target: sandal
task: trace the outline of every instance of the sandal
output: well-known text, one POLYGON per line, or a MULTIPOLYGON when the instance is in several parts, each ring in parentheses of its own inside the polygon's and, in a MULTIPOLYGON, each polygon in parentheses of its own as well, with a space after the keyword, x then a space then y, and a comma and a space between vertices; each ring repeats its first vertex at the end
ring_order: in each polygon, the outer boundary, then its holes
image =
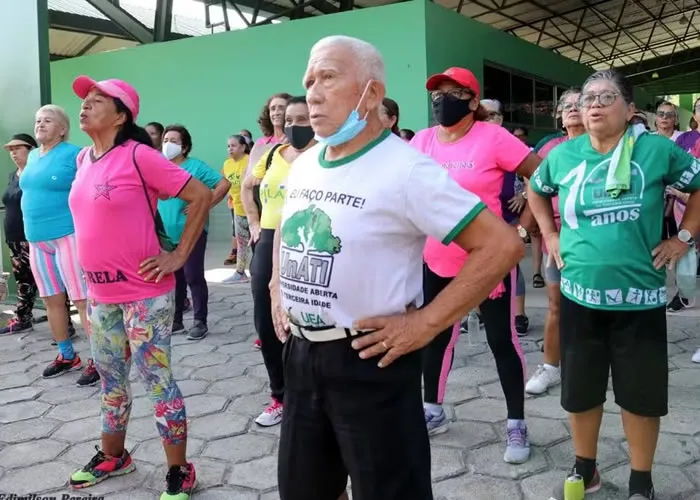
POLYGON ((545 281, 543 277, 540 273, 537 273, 533 275, 533 288, 544 288, 545 286, 545 281))

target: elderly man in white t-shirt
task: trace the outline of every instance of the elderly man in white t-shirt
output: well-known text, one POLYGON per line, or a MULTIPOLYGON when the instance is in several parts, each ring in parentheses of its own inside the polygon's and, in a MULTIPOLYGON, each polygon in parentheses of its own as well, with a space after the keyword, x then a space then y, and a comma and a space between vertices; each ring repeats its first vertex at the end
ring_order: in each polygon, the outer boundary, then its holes
POLYGON ((354 38, 335 36, 322 39, 312 48, 304 80, 312 125, 319 143, 297 159, 288 177, 286 202, 276 244, 278 248, 271 287, 277 333, 286 344, 283 353, 286 387, 278 466, 280 500, 332 500, 343 495, 350 475, 354 500, 432 500, 430 450, 421 397, 421 348, 486 298, 525 253, 517 233, 489 211, 476 196, 458 186, 441 167, 384 128, 378 115, 385 93, 385 71, 382 56, 372 45, 354 38), (422 309, 422 254, 427 235, 462 247, 471 254, 461 272, 432 303, 422 309))

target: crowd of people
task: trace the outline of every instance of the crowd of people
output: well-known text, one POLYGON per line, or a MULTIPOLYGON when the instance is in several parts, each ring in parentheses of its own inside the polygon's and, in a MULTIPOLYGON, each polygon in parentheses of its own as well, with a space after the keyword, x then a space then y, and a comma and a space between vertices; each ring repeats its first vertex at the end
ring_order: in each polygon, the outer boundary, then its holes
MULTIPOLYGON (((42 375, 49 379, 84 367, 72 343, 71 300, 90 339, 91 355, 77 385, 101 384, 102 441, 94 456, 68 479, 73 488, 85 488, 135 469, 125 443, 131 406, 129 371, 133 359, 154 404, 154 415, 168 464, 163 500, 187 500, 197 483, 194 465, 187 460, 187 408, 171 369, 171 335, 183 332, 194 342, 207 336, 208 290, 203 271, 211 209, 226 198, 232 219, 231 251, 223 263, 234 267, 225 284, 251 283, 257 341, 269 378, 271 402, 254 421, 261 426, 281 425, 278 471, 281 500, 343 500, 350 480, 355 500, 432 500, 429 436, 449 431, 449 419, 442 406, 456 346, 468 312, 476 313, 493 356, 505 399, 504 462, 521 465, 531 457, 524 393, 540 394, 561 383, 561 405, 569 414, 575 454, 571 473, 553 485, 552 500, 563 500, 568 479, 580 479, 587 494, 602 487, 597 465, 597 444, 610 371, 630 451, 629 499, 652 500, 655 496, 651 473, 661 417, 668 413, 666 313, 693 306, 694 290, 684 279, 697 271, 694 236, 700 231, 700 132, 678 133, 678 110, 668 101, 658 105, 654 134, 634 105, 630 83, 616 71, 601 71, 561 95, 556 109, 560 130, 531 149, 526 128, 505 129, 502 103, 483 97, 479 81, 469 69, 453 67, 428 78, 425 86, 437 125, 417 132, 399 128, 399 104, 387 97, 384 61, 375 47, 360 39, 331 35, 312 47, 303 79, 306 96, 277 93, 268 99, 258 120, 263 136, 255 141, 247 129, 229 137, 221 172, 192 156, 194 138, 182 124, 137 126, 141 99, 128 82, 77 77, 72 89, 82 101, 78 123, 92 144, 82 149, 69 143, 70 119, 60 107, 47 104, 36 113, 34 136, 18 133, 5 146, 16 166, 5 192, 5 237, 11 251, 18 298, 16 315, 0 333, 9 334, 32 329, 35 296, 42 297, 58 354, 42 375), (519 264, 524 255, 524 238, 531 244, 535 269, 532 285, 547 289, 548 305, 543 346, 544 362, 529 379, 519 337, 528 333, 524 279, 519 264), (190 289, 194 321, 188 329, 183 323, 190 289), (677 291, 666 293, 666 268, 673 272, 677 291)), ((700 122, 700 99, 694 105, 694 119, 700 122)))

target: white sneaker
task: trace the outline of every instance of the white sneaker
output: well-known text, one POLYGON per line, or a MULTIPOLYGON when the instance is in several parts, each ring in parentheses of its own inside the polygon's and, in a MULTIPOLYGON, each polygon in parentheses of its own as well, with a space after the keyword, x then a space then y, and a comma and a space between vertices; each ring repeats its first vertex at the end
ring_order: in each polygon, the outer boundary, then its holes
POLYGON ((550 388, 560 384, 561 380, 560 368, 558 367, 547 365, 539 365, 537 370, 527 383, 524 390, 529 394, 539 395, 544 393, 550 388))
POLYGON ((264 427, 268 427, 276 425, 280 423, 282 419, 283 408, 283 404, 279 402, 273 398, 271 404, 256 418, 255 422, 259 425, 264 427))
POLYGON ((692 355, 691 361, 694 363, 699 363, 700 365, 700 349, 697 349, 693 356, 692 355))

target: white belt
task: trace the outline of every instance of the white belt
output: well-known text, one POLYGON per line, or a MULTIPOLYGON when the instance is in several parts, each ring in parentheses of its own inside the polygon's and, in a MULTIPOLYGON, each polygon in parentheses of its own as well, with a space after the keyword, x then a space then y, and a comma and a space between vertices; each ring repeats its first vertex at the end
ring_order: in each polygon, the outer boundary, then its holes
POLYGON ((326 342, 339 340, 359 335, 366 332, 364 332, 352 329, 340 328, 335 328, 320 330, 310 330, 297 325, 291 324, 290 326, 290 330, 293 335, 311 342, 326 342))

